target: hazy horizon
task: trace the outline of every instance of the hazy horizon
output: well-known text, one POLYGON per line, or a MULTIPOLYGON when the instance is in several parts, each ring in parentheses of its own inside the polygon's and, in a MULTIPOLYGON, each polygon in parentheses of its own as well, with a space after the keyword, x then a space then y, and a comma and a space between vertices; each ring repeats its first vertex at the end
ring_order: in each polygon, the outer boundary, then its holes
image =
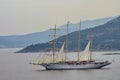
POLYGON ((30 33, 43 31, 52 27, 56 24, 59 26, 66 23, 68 19, 73 23, 79 22, 80 19, 85 20, 90 20, 107 17, 116 16, 120 15, 120 0, 82 0, 59 0, 61 1, 53 0, 49 1, 49 0, 12 0, 0 0, 0 8, 1 12, 0 19, 0 35, 17 35, 30 33))

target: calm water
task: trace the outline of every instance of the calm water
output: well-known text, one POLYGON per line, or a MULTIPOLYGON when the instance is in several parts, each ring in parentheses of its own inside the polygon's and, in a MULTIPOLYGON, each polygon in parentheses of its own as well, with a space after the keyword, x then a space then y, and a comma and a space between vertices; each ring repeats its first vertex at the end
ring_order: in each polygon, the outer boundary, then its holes
MULTIPOLYGON (((42 66, 33 65, 27 64, 31 61, 35 60, 35 58, 40 54, 36 53, 34 54, 29 53, 25 54, 22 53, 18 54, 12 53, 14 52, 18 50, 19 49, 0 49, 0 80, 120 80, 120 55, 103 55, 101 54, 108 53, 110 52, 94 52, 93 55, 95 59, 103 59, 108 60, 112 62, 112 64, 106 67, 101 69, 85 70, 63 70, 61 71, 57 70, 53 70, 49 71, 45 70, 42 66)), ((120 54, 120 51, 116 51, 119 52, 120 54)), ((73 57, 72 54, 71 56, 73 57)))

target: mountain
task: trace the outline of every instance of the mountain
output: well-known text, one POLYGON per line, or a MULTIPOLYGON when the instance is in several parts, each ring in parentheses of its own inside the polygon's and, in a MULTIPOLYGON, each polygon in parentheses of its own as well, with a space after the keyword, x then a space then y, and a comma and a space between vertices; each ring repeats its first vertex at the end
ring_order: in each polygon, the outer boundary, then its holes
MULTIPOLYGON (((0 36, 0 48, 12 48, 21 47, 25 47, 29 45, 40 43, 44 43, 49 41, 53 39, 54 38, 47 36, 53 32, 50 30, 45 30, 47 31, 33 33, 24 35, 19 35, 5 36, 0 36)), ((90 20, 84 21, 82 23, 82 29, 90 28, 93 27, 104 24, 105 23, 109 21, 114 18, 116 17, 110 17, 108 18, 103 18, 94 20, 90 20)), ((75 24, 70 23, 69 28, 69 33, 76 31, 77 31, 78 27, 76 26, 79 26, 79 23, 75 23, 75 24)), ((61 29, 57 32, 59 33, 57 34, 61 36, 65 34, 66 25, 66 24, 59 27, 61 29)))
MULTIPOLYGON (((97 26, 93 28, 86 29, 81 31, 81 49, 82 51, 85 47, 91 35, 90 33, 92 32, 93 35, 94 33, 94 38, 92 44, 92 49, 95 50, 100 50, 98 51, 103 50, 101 51, 105 50, 104 51, 116 50, 120 50, 120 17, 116 17, 118 18, 113 19, 102 25, 98 26, 97 26)), ((31 45, 17 52, 34 52, 43 51, 47 50, 47 49, 52 47, 54 45, 52 45, 48 43, 44 43, 40 44, 37 44, 31 45)), ((77 50, 78 35, 78 31, 74 31, 76 32, 73 32, 68 35, 69 39, 68 50, 77 50)), ((57 47, 60 48, 60 47, 65 40, 66 36, 64 36, 66 35, 62 36, 57 39, 58 43, 57 47)))

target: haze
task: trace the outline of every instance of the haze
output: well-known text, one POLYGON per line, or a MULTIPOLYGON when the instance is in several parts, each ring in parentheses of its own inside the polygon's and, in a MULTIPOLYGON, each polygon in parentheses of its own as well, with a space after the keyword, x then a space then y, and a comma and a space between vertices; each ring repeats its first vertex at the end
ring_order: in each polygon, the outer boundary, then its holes
POLYGON ((73 23, 75 23, 79 22, 80 19, 85 20, 89 20, 94 19, 107 17, 116 16, 120 15, 120 0, 0 0, 0 35, 8 35, 25 34, 34 32, 38 32, 54 27, 54 24, 56 24, 59 26, 66 23, 68 19, 73 23))

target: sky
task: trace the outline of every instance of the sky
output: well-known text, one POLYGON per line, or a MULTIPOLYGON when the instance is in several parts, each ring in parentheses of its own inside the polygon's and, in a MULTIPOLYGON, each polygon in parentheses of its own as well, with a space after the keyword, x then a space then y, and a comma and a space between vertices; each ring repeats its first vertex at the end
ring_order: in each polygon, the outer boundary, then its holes
POLYGON ((50 28, 54 27, 55 23, 58 26, 65 24, 66 24, 67 20, 68 20, 72 23, 76 23, 80 21, 80 19, 83 20, 90 20, 94 19, 107 17, 116 16, 120 15, 120 0, 0 0, 0 36, 5 35, 15 35, 26 34, 30 33, 43 31, 50 28))

